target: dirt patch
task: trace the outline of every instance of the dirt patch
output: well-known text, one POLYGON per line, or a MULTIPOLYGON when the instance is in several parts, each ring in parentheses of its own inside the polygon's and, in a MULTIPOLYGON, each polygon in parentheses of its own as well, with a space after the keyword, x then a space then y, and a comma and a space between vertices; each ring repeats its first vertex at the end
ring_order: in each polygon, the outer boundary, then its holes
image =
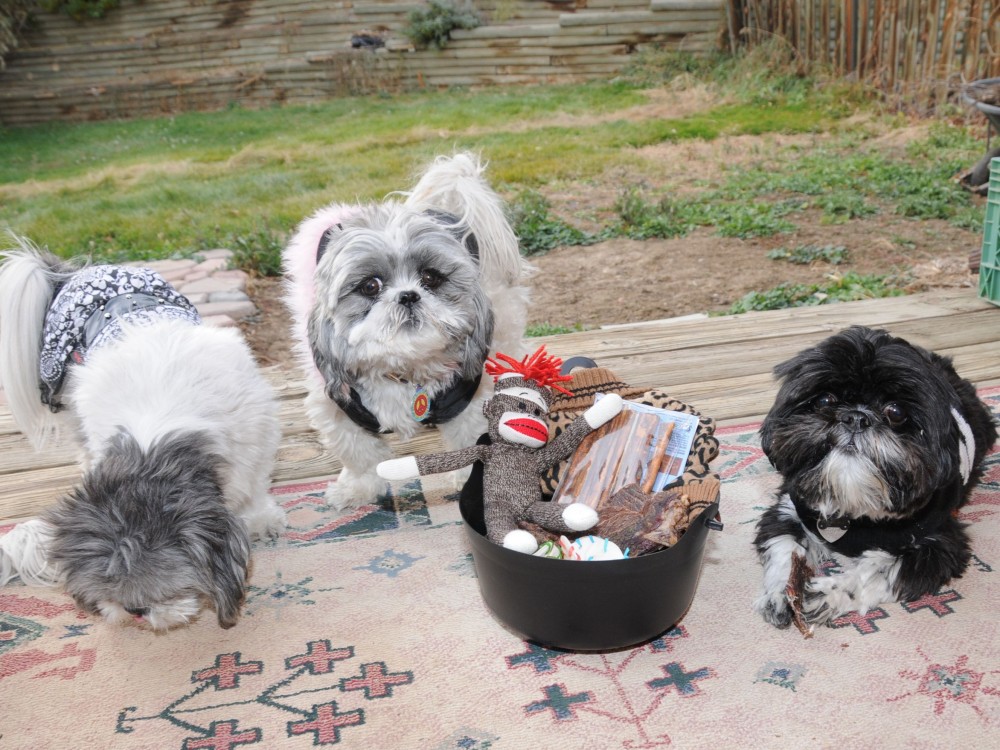
MULTIPOLYGON (((895 274, 906 281, 907 291, 914 292, 934 287, 974 286, 977 277, 969 271, 969 256, 979 248, 980 235, 940 221, 913 221, 886 214, 841 225, 825 226, 807 212, 799 218, 797 232, 750 240, 720 237, 704 227, 681 239, 640 241, 617 239, 586 247, 563 247, 531 260, 537 271, 531 279, 532 295, 529 323, 588 328, 726 310, 748 292, 770 289, 780 283, 821 283, 832 275, 852 270, 861 273, 895 274), (768 252, 780 246, 791 247, 803 244, 842 245, 848 249, 850 260, 837 266, 824 263, 802 266, 767 258, 768 252)), ((291 362, 288 335, 289 317, 282 304, 280 280, 258 278, 250 283, 249 294, 261 312, 241 325, 259 359, 267 365, 291 362)))
MULTIPOLYGON (((934 287, 975 286, 977 278, 969 269, 969 256, 978 256, 982 233, 963 229, 943 221, 906 219, 886 208, 876 215, 839 224, 824 224, 819 210, 809 209, 786 216, 797 227, 791 232, 749 240, 720 237, 712 227, 702 227, 680 239, 640 241, 617 239, 589 246, 562 247, 530 260, 536 271, 530 282, 533 293, 528 323, 580 328, 654 320, 697 313, 723 312, 749 292, 770 290, 781 283, 822 284, 832 275, 848 273, 892 275, 910 293, 934 287), (839 265, 820 263, 804 266, 767 258, 769 252, 780 247, 791 249, 803 245, 844 246, 849 260, 839 265)), ((624 185, 650 189, 650 196, 701 190, 724 179, 725 170, 742 165, 761 170, 822 145, 831 136, 819 133, 796 135, 731 136, 709 141, 687 141, 661 144, 638 150, 640 157, 633 166, 617 168, 586 182, 551 183, 542 190, 551 207, 551 213, 586 231, 595 231, 614 222, 614 206, 624 185)), ((241 325, 259 358, 267 364, 289 363, 288 316, 280 299, 280 281, 263 279, 252 282, 249 292, 261 312, 241 325)), ((675 116, 709 106, 711 97, 687 90, 681 93, 666 91, 629 114, 634 117, 675 116)), ((903 154, 908 143, 927 136, 926 123, 890 129, 865 121, 872 146, 885 155, 903 154)))
POLYGON ((661 319, 696 313, 723 312, 749 292, 768 290, 783 282, 809 284, 827 282, 830 276, 851 270, 863 274, 896 274, 911 292, 939 286, 972 286, 975 280, 968 267, 969 254, 978 245, 977 235, 941 222, 910 222, 890 217, 881 221, 865 220, 832 228, 806 222, 797 232, 752 240, 723 238, 704 227, 681 239, 640 241, 619 239, 587 247, 560 248, 534 261, 538 271, 532 281, 533 299, 530 322, 587 327, 661 319), (804 244, 845 246, 850 254, 850 261, 836 266, 822 262, 806 266, 768 259, 768 252, 778 247, 793 247, 804 244))

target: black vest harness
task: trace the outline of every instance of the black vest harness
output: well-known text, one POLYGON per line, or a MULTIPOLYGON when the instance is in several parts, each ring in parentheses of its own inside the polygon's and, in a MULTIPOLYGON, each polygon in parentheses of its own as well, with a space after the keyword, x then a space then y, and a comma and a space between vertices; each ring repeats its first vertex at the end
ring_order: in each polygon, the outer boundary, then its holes
POLYGON ((874 520, 866 517, 825 519, 815 510, 807 506, 794 496, 788 494, 801 521, 807 530, 816 535, 836 552, 849 557, 858 557, 867 550, 878 549, 897 555, 934 533, 941 527, 950 515, 950 510, 934 509, 930 506, 915 517, 898 520, 874 520), (843 535, 831 542, 824 529, 840 529, 844 531, 843 535))

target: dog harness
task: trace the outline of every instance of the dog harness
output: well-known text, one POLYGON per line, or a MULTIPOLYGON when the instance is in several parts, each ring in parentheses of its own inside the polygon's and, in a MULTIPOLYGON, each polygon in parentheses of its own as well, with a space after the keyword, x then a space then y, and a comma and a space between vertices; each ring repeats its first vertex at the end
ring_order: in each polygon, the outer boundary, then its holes
POLYGON ((58 289, 45 317, 39 366, 41 401, 55 412, 62 408, 58 396, 64 384, 67 369, 72 364, 83 364, 90 352, 121 336, 124 324, 150 325, 161 320, 182 320, 196 325, 202 321, 195 307, 158 274, 148 269, 106 265, 98 265, 83 269, 75 274, 58 289))
POLYGON ((872 549, 881 549, 896 555, 911 547, 920 540, 935 533, 952 513, 949 509, 927 509, 917 517, 898 520, 873 520, 867 517, 826 519, 813 509, 808 507, 795 496, 789 495, 800 521, 807 530, 824 540, 827 545, 836 552, 849 557, 857 557, 872 549))
MULTIPOLYGON (((482 378, 481 373, 473 378, 464 378, 457 373, 444 389, 432 398, 422 386, 415 384, 412 405, 412 417, 425 426, 432 426, 448 422, 466 409, 476 394, 482 378)), ((351 387, 348 394, 328 394, 331 398, 354 423, 373 434, 385 434, 393 431, 382 427, 376 416, 366 407, 356 389, 351 387)), ((337 232, 343 231, 343 225, 338 223, 326 230, 321 237, 317 249, 316 260, 317 266, 337 232)), ((424 214, 449 228, 458 229, 461 223, 459 218, 449 213, 435 210, 426 210, 424 214)), ((478 262, 479 248, 475 235, 470 232, 460 238, 469 254, 478 262)), ((410 384, 404 378, 394 377, 395 382, 410 384)))
MULTIPOLYGON (((437 425, 447 422, 458 415, 468 407, 477 392, 482 376, 469 379, 456 375, 443 391, 431 399, 424 389, 416 387, 412 407, 414 419, 427 426, 437 425)), ((357 425, 374 434, 384 434, 392 431, 382 427, 375 415, 366 407, 357 391, 352 386, 348 396, 331 397, 334 401, 357 425)))

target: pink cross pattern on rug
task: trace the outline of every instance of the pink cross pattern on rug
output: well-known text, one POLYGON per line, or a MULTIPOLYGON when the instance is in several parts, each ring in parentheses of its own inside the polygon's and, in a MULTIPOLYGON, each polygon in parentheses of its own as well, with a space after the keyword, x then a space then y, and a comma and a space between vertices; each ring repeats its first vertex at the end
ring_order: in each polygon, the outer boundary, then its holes
POLYGON ((192 682, 206 681, 214 684, 216 690, 233 689, 239 687, 239 678, 243 675, 253 675, 260 674, 263 669, 263 663, 259 661, 253 661, 242 663, 240 651, 226 654, 217 655, 214 667, 192 673, 192 682))
POLYGON ((236 733, 236 720, 230 720, 224 721, 214 722, 210 725, 210 735, 203 738, 186 738, 183 744, 183 750, 229 750, 238 745, 254 744, 260 741, 261 735, 260 729, 256 728, 236 733))
POLYGON ((340 683, 340 690, 347 691, 364 690, 366 699, 380 698, 391 696, 393 686, 411 684, 413 680, 412 672, 392 673, 388 672, 384 662, 374 662, 361 665, 362 676, 347 678, 343 678, 340 683))
POLYGON ((864 614, 856 612, 851 612, 834 620, 830 624, 830 628, 842 628, 850 626, 854 626, 861 635, 866 635, 877 632, 880 630, 873 621, 889 617, 888 613, 883 608, 875 608, 864 614))
POLYGON ((300 721, 287 722, 287 730, 289 735, 297 735, 306 734, 310 732, 314 733, 313 745, 326 745, 335 744, 340 741, 340 728, 345 727, 362 725, 364 721, 364 712, 359 709, 338 714, 336 701, 329 703, 316 705, 308 718, 300 721))
POLYGON ((306 665, 311 674, 316 675, 330 673, 333 669, 333 663, 340 660, 349 659, 354 656, 354 647, 331 649, 329 640, 310 641, 307 646, 308 653, 287 658, 285 662, 287 670, 306 665))
POLYGON ((903 608, 912 613, 922 609, 929 609, 939 617, 954 613, 954 609, 947 604, 951 602, 959 600, 963 597, 953 590, 949 589, 935 594, 927 594, 914 601, 902 603, 903 608))

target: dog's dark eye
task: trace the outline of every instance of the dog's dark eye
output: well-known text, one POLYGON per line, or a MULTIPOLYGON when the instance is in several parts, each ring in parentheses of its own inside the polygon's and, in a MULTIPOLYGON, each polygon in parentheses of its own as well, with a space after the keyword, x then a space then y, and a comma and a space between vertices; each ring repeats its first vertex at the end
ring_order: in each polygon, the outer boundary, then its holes
POLYGON ((383 285, 382 280, 377 277, 371 277, 361 282, 357 289, 363 295, 370 298, 374 298, 378 296, 382 289, 383 285))
POLYGON ((421 285, 430 290, 436 289, 438 287, 444 282, 445 278, 441 273, 434 269, 424 269, 421 273, 421 285))
POLYGON ((893 402, 888 404, 883 408, 882 412, 890 426, 896 427, 902 424, 906 419, 906 411, 898 404, 893 402))
POLYGON ((836 397, 831 393, 826 393, 821 395, 816 399, 815 404, 818 409, 829 409, 836 405, 838 401, 836 397))

